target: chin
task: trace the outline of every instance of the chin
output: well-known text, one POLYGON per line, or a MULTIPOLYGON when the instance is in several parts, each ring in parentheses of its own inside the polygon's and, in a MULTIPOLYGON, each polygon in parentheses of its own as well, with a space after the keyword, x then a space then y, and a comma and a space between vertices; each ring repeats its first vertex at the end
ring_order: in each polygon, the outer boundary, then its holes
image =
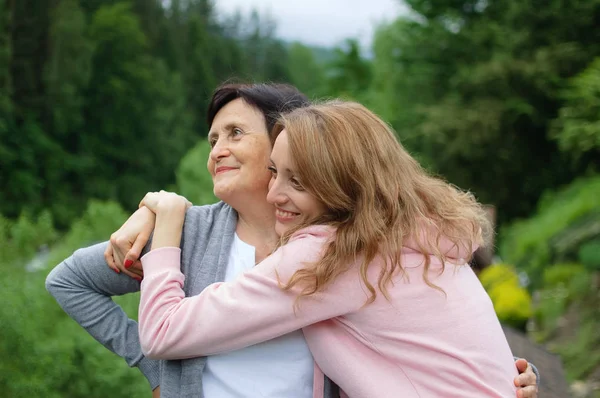
POLYGON ((236 191, 235 187, 230 184, 220 183, 216 183, 213 188, 213 192, 216 197, 221 200, 225 202, 234 195, 236 191))
POLYGON ((281 237, 283 235, 290 229, 278 222, 276 222, 275 229, 276 234, 281 237))

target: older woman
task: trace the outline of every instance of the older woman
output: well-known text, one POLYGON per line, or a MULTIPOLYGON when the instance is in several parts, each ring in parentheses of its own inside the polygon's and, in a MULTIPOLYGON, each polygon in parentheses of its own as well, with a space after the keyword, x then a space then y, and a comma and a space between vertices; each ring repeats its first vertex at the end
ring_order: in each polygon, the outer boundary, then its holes
MULTIPOLYGON (((274 230, 275 218, 272 206, 265 200, 271 173, 266 169, 273 141, 270 134, 279 112, 287 111, 308 104, 307 98, 290 86, 274 85, 226 86, 215 91, 208 113, 208 122, 211 127, 209 137, 212 147, 208 167, 213 177, 214 191, 221 202, 210 206, 192 207, 187 212, 183 226, 182 249, 182 270, 187 279, 184 288, 186 296, 196 296, 212 283, 231 280, 269 255, 276 246, 278 237, 274 230)), ((162 397, 241 397, 245 396, 286 397, 311 397, 315 386, 323 390, 325 396, 336 396, 338 390, 326 379, 314 379, 313 361, 301 332, 296 331, 273 340, 222 355, 159 362, 146 359, 141 352, 137 326, 110 297, 140 290, 139 282, 124 275, 134 268, 124 269, 119 261, 116 265, 117 274, 109 269, 103 253, 110 245, 103 243, 78 251, 55 268, 47 278, 47 288, 67 313, 108 349, 123 357, 130 366, 137 366, 145 375, 153 389, 160 385, 162 397)), ((145 207, 135 213, 113 240, 126 247, 114 253, 124 253, 137 238, 144 239, 139 225, 153 223, 153 215, 145 207)), ((530 371, 521 375, 535 389, 535 379, 530 371)))

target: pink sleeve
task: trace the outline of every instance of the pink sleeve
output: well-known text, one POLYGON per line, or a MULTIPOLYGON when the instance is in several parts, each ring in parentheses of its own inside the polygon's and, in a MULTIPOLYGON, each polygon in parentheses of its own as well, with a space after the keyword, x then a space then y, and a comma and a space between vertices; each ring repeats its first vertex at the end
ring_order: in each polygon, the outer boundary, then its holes
POLYGON ((316 261, 324 241, 307 236, 288 243, 255 267, 232 282, 211 284, 198 296, 185 297, 183 290, 184 275, 180 271, 180 249, 171 247, 154 250, 142 257, 144 276, 141 288, 141 298, 139 312, 139 334, 143 353, 151 359, 179 359, 210 355, 238 349, 269 340, 311 324, 355 311, 363 305, 367 297, 362 291, 358 278, 351 276, 352 272, 344 274, 323 292, 301 300, 295 312, 294 305, 299 289, 284 291, 278 286, 277 273, 284 282, 306 262, 316 261))

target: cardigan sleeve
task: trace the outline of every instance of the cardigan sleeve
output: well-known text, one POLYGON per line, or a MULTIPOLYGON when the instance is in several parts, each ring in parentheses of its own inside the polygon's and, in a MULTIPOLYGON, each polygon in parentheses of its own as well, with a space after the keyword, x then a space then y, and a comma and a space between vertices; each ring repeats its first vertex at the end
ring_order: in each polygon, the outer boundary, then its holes
POLYGON ((159 362, 148 358, 143 355, 139 341, 138 326, 136 322, 128 317, 121 307, 114 302, 111 297, 128 293, 139 291, 139 283, 131 278, 122 274, 117 274, 106 264, 103 253, 108 242, 104 242, 87 248, 77 250, 74 254, 55 267, 46 278, 46 288, 66 313, 100 343, 114 353, 122 357, 129 366, 139 368, 148 381, 152 389, 156 388, 160 383, 159 362))

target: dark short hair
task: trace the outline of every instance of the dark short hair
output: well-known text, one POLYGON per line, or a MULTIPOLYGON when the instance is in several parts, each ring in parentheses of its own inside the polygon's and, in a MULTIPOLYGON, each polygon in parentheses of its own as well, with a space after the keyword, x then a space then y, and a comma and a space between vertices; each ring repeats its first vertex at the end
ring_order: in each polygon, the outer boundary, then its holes
POLYGON ((207 116, 207 122, 210 127, 217 113, 228 103, 238 98, 242 98, 245 102, 254 107, 264 115, 266 123, 266 128, 272 142, 273 142, 276 135, 273 128, 278 120, 281 113, 285 113, 304 106, 310 105, 309 99, 294 86, 287 84, 270 83, 250 84, 235 84, 227 83, 218 87, 215 91, 208 107, 207 116))

